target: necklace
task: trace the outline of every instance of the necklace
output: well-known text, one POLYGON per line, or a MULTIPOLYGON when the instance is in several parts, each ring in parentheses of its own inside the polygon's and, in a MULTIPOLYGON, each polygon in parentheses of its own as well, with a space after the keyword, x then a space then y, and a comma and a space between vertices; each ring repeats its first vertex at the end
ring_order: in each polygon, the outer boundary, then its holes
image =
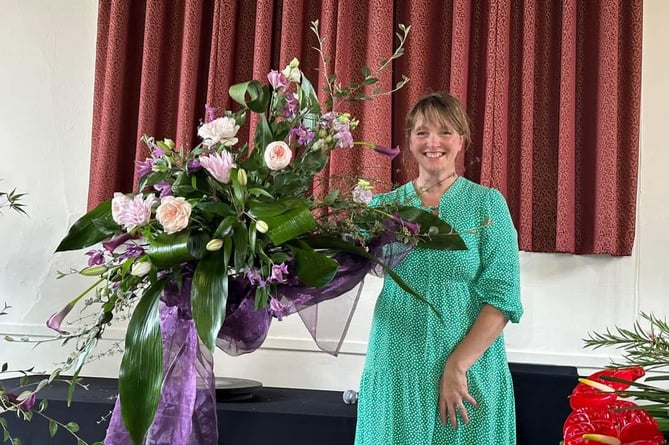
POLYGON ((457 176, 457 172, 453 170, 453 172, 444 177, 439 179, 438 181, 433 184, 427 186, 423 185, 422 187, 418 187, 417 183, 417 179, 413 179, 412 183, 417 194, 417 195, 421 195, 438 186, 439 186, 447 180, 453 177, 457 176))

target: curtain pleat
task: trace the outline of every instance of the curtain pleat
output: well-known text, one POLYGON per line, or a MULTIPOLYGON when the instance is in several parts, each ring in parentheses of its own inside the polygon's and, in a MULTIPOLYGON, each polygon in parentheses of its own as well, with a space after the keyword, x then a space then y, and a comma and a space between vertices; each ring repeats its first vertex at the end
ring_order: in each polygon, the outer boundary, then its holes
MULTIPOLYGON (((499 189, 506 197, 519 234, 520 249, 528 251, 630 255, 634 241, 639 132, 642 0, 582 2, 575 0, 506 0, 425 2, 418 0, 308 0, 214 0, 142 1, 100 0, 99 7, 89 207, 111 196, 114 191, 131 192, 134 186, 134 162, 145 158, 147 150, 139 140, 143 134, 172 138, 187 149, 197 144, 196 128, 207 103, 221 110, 236 108, 227 94, 229 85, 254 78, 263 81, 269 69, 281 69, 295 56, 325 105, 323 64, 314 48, 319 44, 310 29, 310 21, 319 20, 325 55, 332 57, 329 73, 336 72, 342 85, 359 78, 362 66, 374 69, 380 59, 389 57, 397 43, 395 32, 399 23, 413 26, 404 55, 380 76, 379 86, 387 91, 406 73, 412 80, 396 94, 367 102, 337 104, 337 111, 349 111, 361 121, 355 138, 388 146, 401 145, 404 149, 393 162, 367 149, 336 150, 313 190, 318 197, 333 188, 348 187, 341 178, 369 177, 377 182, 376 191, 383 191, 416 177, 418 167, 406 146, 405 116, 412 103, 427 92, 447 90, 462 100, 472 121, 473 143, 457 162, 459 172, 474 181, 499 189)), ((254 116, 240 132, 240 140, 248 141, 258 120, 254 116)))

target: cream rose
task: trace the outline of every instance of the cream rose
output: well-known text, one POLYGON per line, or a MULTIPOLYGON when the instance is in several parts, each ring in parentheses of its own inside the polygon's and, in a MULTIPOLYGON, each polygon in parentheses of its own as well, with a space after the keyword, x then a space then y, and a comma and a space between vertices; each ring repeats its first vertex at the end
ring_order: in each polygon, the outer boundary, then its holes
POLYGON ((282 141, 276 141, 267 145, 264 154, 264 161, 268 168, 275 171, 282 169, 289 165, 292 158, 292 153, 288 145, 282 141))
POLYGON ((191 214, 192 206, 182 197, 167 196, 161 199, 161 203, 157 209, 156 214, 156 219, 162 226, 167 234, 179 232, 188 226, 190 214, 191 214))
POLYGON ((205 145, 210 146, 220 143, 225 146, 232 146, 239 140, 235 137, 239 129, 239 126, 233 118, 225 117, 221 117, 200 126, 198 130, 198 135, 202 138, 205 145))

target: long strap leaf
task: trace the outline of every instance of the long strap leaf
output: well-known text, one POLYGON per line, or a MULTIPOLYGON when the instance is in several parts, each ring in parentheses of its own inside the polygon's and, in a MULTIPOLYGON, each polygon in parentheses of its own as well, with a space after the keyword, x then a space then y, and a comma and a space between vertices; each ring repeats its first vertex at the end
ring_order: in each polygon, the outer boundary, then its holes
POLYGON ((118 232, 119 226, 113 221, 111 213, 111 200, 107 200, 99 205, 94 209, 84 215, 73 224, 65 238, 60 243, 56 249, 57 252, 81 249, 97 243, 105 239, 118 232))
POLYGON ((199 337, 210 350, 214 350, 216 338, 225 318, 228 292, 228 255, 219 251, 205 256, 198 264, 194 274, 191 293, 191 307, 194 321, 199 337))
POLYGON ((159 314, 158 307, 160 294, 166 283, 165 277, 151 285, 145 292, 133 313, 128 326, 125 343, 125 351, 121 362, 119 378, 119 394, 121 402, 121 413, 126 428, 134 444, 140 444, 145 436, 154 419, 160 397, 163 373, 163 356, 159 314))

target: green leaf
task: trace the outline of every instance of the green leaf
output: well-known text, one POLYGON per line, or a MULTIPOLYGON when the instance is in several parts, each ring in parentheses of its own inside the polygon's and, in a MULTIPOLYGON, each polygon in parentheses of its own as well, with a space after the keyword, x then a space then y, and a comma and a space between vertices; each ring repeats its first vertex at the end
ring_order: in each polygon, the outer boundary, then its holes
POLYGON ((260 158, 263 156, 265 149, 267 145, 274 141, 274 137, 273 133, 266 116, 262 114, 257 124, 256 130, 254 136, 254 154, 260 158))
POLYGON ((250 188, 252 189, 248 189, 249 194, 251 194, 255 196, 264 196, 271 199, 275 199, 274 198, 270 193, 265 190, 261 188, 250 188))
POLYGON ((107 200, 99 205, 94 209, 87 213, 75 222, 64 239, 60 243, 56 249, 57 252, 82 249, 97 243, 107 238, 120 231, 119 227, 113 220, 111 213, 111 200, 107 200))
POLYGON ((135 309, 128 325, 125 341, 125 349, 120 366, 119 379, 119 395, 121 402, 121 410, 125 426, 132 440, 136 444, 141 443, 154 418, 160 397, 163 373, 163 362, 162 343, 158 305, 161 293, 168 279, 163 278, 151 285, 144 293, 135 309))
POLYGON ((317 226, 312 214, 304 199, 293 199, 289 198, 273 202, 263 203, 251 203, 249 212, 254 218, 263 220, 268 224, 269 228, 267 234, 275 245, 279 245, 298 236, 315 230, 317 226))
POLYGON ((304 75, 301 77, 300 88, 298 91, 298 99, 301 111, 306 109, 315 114, 320 114, 321 110, 317 95, 312 85, 308 79, 304 75))
POLYGON ((221 202, 201 202, 194 207, 201 210, 205 213, 214 214, 219 216, 224 217, 235 214, 231 206, 225 203, 221 202))
POLYGON ((189 232, 184 231, 173 234, 169 234, 161 233, 149 242, 148 254, 152 264, 159 268, 167 268, 188 261, 201 258, 206 252, 206 245, 210 239, 209 235, 203 232, 189 232))
POLYGON ((45 410, 48 406, 48 402, 47 399, 42 399, 39 404, 38 411, 41 412, 45 410))
POLYGON ((368 79, 371 74, 371 71, 367 66, 363 66, 361 70, 364 77, 368 79))
POLYGON ((229 96, 238 103, 257 113, 263 113, 267 108, 270 98, 269 87, 255 80, 245 82, 232 85, 229 89, 229 96))
POLYGON ((58 428, 58 424, 55 421, 51 420, 49 422, 49 428, 48 426, 50 437, 53 438, 57 432, 58 428))
POLYGON ((74 422, 70 422, 65 425, 65 426, 69 431, 73 433, 77 433, 78 432, 80 428, 78 424, 74 422))
POLYGON ((248 234, 248 229, 242 222, 236 221, 233 225, 234 255, 234 268, 239 271, 243 269, 247 266, 248 248, 249 235, 248 234))
POLYGON ((0 373, 1 372, 6 372, 8 368, 8 363, 7 362, 3 363, 0 373))
POLYGON ((443 317, 433 304, 407 284, 404 280, 383 262, 364 249, 340 239, 320 237, 321 238, 313 238, 305 239, 304 242, 308 244, 313 248, 317 249, 324 248, 333 248, 352 253, 369 260, 381 266, 385 272, 396 282, 401 289, 428 305, 439 319, 443 322, 443 317))
POLYGON ((426 236, 419 240, 417 246, 427 248, 443 250, 467 250, 465 243, 453 227, 439 218, 438 216, 426 211, 413 207, 400 207, 396 212, 405 220, 420 225, 419 233, 426 236))
POLYGON ((199 337, 210 350, 214 350, 216 338, 225 318, 228 292, 228 266, 225 255, 218 255, 211 253, 203 258, 197 265, 193 278, 191 296, 191 303, 193 318, 199 337))
POLYGON ((335 275, 338 269, 338 263, 333 259, 323 254, 316 251, 310 246, 301 240, 293 243, 288 243, 288 248, 294 253, 296 261, 296 273, 299 280, 305 285, 318 288, 325 286, 335 275))

